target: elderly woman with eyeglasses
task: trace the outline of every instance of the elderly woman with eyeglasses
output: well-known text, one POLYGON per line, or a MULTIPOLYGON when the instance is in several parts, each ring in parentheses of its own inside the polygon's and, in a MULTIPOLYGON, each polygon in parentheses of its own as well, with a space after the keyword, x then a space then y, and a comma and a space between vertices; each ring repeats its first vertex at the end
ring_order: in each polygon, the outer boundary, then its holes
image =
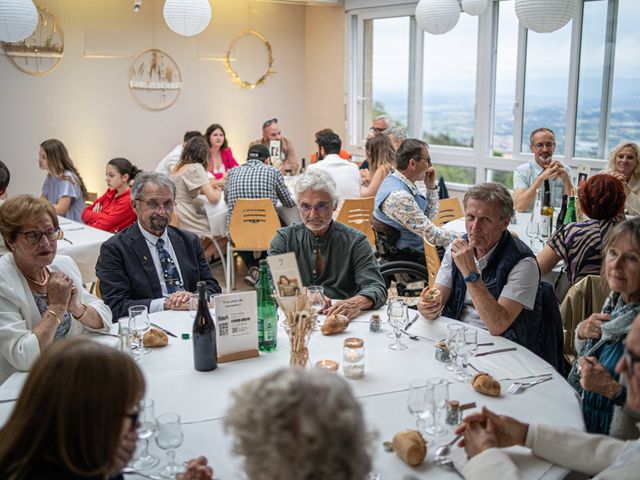
POLYGON ((10 253, 0 257, 0 384, 16 370, 29 370, 41 351, 57 339, 83 334, 86 329, 108 329, 111 324, 112 313, 104 303, 84 289, 78 267, 70 257, 56 256, 57 242, 61 235, 55 209, 47 200, 29 195, 19 195, 4 202, 0 207, 0 232, 10 253))

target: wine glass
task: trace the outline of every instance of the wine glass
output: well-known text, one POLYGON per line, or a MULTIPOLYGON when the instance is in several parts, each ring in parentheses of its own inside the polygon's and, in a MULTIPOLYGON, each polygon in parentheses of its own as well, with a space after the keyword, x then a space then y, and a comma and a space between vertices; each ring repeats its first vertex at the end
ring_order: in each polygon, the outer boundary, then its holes
POLYGON ((192 319, 195 319, 196 313, 197 313, 199 300, 198 295, 195 293, 191 293, 188 300, 189 314, 192 319))
POLYGON ((405 350, 409 347, 401 342, 401 337, 402 333, 401 330, 408 324, 408 316, 407 307, 403 300, 395 300, 390 304, 389 311, 389 323, 394 328, 395 342, 387 346, 392 350, 401 351, 405 350))
POLYGON ((534 246, 534 241, 538 239, 540 233, 539 224, 535 219, 533 213, 531 218, 527 224, 526 229, 526 234, 529 239, 530 245, 532 249, 534 246))
POLYGON ((449 383, 446 379, 438 377, 434 377, 427 380, 428 387, 427 390, 427 400, 428 408, 431 413, 432 423, 426 427, 426 431, 429 435, 436 436, 441 436, 446 434, 449 431, 438 422, 441 415, 446 412, 446 409, 449 402, 449 383))
POLYGON ((153 399, 144 399, 140 401, 138 409, 138 423, 137 431, 139 442, 139 446, 140 452, 133 461, 132 466, 137 470, 148 470, 155 466, 159 463, 159 458, 148 451, 149 437, 150 439, 156 430, 155 415, 155 407, 153 399))
POLYGON ((463 335, 464 339, 461 350, 458 354, 462 357, 462 369, 456 373, 455 379, 463 382, 472 377, 468 372, 468 366, 470 359, 474 356, 477 351, 478 347, 477 330, 473 328, 466 328, 463 335))
POLYGON ((306 289, 307 293, 307 297, 310 305, 315 309, 317 313, 319 318, 324 308, 324 288, 321 286, 308 286, 306 289))
POLYGON ((403 298, 401 297, 391 297, 388 299, 387 306, 387 322, 392 328, 392 330, 390 331, 386 334, 387 338, 394 339, 395 339, 395 335, 393 330, 393 325, 392 327, 390 319, 391 315, 391 309, 392 305, 396 303, 396 302, 405 303, 403 298))
POLYGON ((137 340, 138 346, 135 352, 136 355, 141 356, 148 354, 150 350, 144 347, 144 333, 149 330, 150 326, 150 319, 149 319, 147 307, 143 305, 129 306, 129 328, 135 339, 137 340))
POLYGON ((416 427, 419 432, 424 431, 424 421, 422 417, 427 409, 427 392, 428 384, 426 380, 415 380, 409 383, 409 392, 407 400, 407 407, 410 413, 416 417, 416 427))
POLYGON ((447 325, 447 336, 445 342, 449 352, 450 358, 450 362, 445 365, 445 369, 449 371, 456 372, 457 363, 457 348, 458 336, 461 331, 464 331, 464 326, 452 323, 447 325))
POLYGON ((180 416, 176 413, 167 413, 157 417, 156 423, 157 427, 156 436, 156 442, 159 448, 167 451, 167 463, 159 473, 162 476, 166 478, 175 478, 175 475, 180 472, 182 468, 175 460, 175 449, 179 447, 183 441, 183 435, 180 422, 180 416))

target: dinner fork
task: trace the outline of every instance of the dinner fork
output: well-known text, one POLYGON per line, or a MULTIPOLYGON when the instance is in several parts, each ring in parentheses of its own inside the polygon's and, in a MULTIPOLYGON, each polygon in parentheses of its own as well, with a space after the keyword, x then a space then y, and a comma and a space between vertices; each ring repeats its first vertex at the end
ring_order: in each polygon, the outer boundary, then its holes
POLYGON ((533 386, 547 381, 552 379, 554 377, 547 377, 535 381, 529 382, 514 382, 508 389, 508 393, 515 395, 520 393, 524 390, 533 386))

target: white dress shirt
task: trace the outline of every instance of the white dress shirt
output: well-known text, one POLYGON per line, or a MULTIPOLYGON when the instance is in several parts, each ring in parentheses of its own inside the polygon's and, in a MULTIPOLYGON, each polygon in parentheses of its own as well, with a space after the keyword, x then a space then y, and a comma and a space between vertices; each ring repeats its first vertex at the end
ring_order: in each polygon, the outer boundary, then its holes
POLYGON ((356 164, 341 158, 336 154, 327 154, 325 158, 314 164, 308 166, 308 171, 315 169, 320 169, 329 173, 336 183, 339 199, 338 211, 345 199, 350 198, 360 198, 360 187, 361 179, 359 170, 356 164))

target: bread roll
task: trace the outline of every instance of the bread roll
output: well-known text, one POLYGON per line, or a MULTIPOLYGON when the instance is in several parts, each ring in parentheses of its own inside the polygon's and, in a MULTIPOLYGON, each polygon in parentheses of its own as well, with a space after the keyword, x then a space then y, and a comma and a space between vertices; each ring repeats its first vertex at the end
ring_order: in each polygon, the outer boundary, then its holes
POLYGON ((500 383, 497 381, 490 375, 486 373, 478 373, 472 378, 471 383, 473 387, 477 392, 490 396, 494 396, 496 397, 500 395, 501 389, 500 383))
POLYGON ((438 289, 427 287, 421 293, 421 299, 426 303, 437 303, 441 297, 441 293, 438 289))
POLYGON ((166 333, 158 329, 152 328, 144 334, 144 346, 153 348, 166 346, 168 343, 168 337, 166 333))
POLYGON ((330 315, 326 317, 321 329, 322 334, 326 335, 330 335, 338 333, 345 331, 349 323, 349 319, 344 315, 339 314, 335 315, 330 315))
POLYGON ((420 433, 415 430, 406 430, 397 433, 393 438, 393 449, 404 462, 413 467, 420 465, 423 461, 427 452, 427 445, 420 433))

